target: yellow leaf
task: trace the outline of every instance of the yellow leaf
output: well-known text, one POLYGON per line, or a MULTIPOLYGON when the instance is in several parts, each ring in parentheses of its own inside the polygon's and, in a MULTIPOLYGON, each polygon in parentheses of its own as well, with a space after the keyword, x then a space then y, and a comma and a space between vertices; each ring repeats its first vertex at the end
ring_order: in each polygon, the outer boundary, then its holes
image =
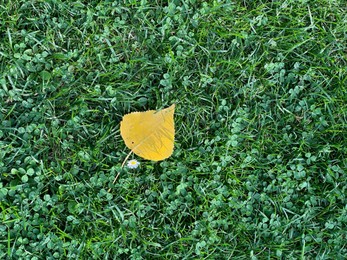
POLYGON ((175 133, 174 124, 174 117, 175 104, 174 104, 167 108, 159 111, 151 110, 143 112, 135 112, 125 115, 121 121, 120 130, 121 135, 127 147, 132 150, 135 154, 145 159, 156 161, 164 160, 172 154, 174 146, 174 137, 175 133))

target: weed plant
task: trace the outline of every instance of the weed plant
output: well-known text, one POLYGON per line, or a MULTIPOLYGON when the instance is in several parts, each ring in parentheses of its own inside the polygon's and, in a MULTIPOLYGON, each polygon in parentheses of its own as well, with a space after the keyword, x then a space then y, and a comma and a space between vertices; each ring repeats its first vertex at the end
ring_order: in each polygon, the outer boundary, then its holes
POLYGON ((225 0, 118 1, 2 0, 0 7, 0 259, 312 259, 343 259, 347 254, 347 138, 347 6, 344 0, 229 1, 225 0), (130 112, 167 107, 176 102, 176 137, 174 155, 162 162, 141 161, 141 167, 135 169, 119 168, 128 151, 120 137, 119 124, 123 115, 130 112), (120 175, 116 183, 111 183, 120 170, 120 175))

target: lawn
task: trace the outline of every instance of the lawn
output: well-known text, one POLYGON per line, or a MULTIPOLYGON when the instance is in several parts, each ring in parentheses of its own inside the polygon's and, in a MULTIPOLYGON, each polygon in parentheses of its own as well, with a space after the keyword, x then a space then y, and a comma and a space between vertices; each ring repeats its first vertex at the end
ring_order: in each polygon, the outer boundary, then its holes
POLYGON ((5 0, 0 2, 0 259, 306 259, 345 259, 347 252, 347 2, 343 0, 230 1, 170 0, 71 1, 55 0, 5 0), (120 168, 129 151, 120 134, 120 123, 124 115, 135 111, 158 110, 168 107, 175 103, 175 152, 167 159, 157 162, 130 155, 141 163, 137 169, 120 168))

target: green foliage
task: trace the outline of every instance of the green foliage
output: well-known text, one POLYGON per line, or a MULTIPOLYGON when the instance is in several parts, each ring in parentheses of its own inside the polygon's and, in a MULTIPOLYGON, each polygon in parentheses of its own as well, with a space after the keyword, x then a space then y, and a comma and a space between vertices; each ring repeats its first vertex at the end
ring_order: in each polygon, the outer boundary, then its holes
POLYGON ((182 0, 166 1, 34 1, 12 0, 0 4, 0 223, 0 259, 9 259, 298 259, 302 258, 341 259, 347 254, 347 209, 346 204, 347 170, 347 114, 346 5, 345 1, 213 1, 182 0), (176 102, 176 142, 173 156, 160 163, 142 162, 138 170, 120 169, 127 150, 119 134, 119 122, 125 113, 166 107, 176 102), (112 183, 118 172, 122 172, 116 183, 112 183))

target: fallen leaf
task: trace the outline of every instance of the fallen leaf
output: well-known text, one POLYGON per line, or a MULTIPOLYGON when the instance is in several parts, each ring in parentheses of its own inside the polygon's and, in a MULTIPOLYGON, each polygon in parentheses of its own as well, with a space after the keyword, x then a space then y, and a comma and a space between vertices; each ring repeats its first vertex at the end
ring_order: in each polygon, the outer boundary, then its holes
POLYGON ((174 116, 175 104, 174 104, 167 108, 159 111, 151 110, 143 112, 135 112, 125 115, 121 121, 120 130, 121 135, 127 147, 137 155, 145 159, 156 161, 164 160, 172 154, 174 146, 174 137, 175 133, 174 122, 174 116))

